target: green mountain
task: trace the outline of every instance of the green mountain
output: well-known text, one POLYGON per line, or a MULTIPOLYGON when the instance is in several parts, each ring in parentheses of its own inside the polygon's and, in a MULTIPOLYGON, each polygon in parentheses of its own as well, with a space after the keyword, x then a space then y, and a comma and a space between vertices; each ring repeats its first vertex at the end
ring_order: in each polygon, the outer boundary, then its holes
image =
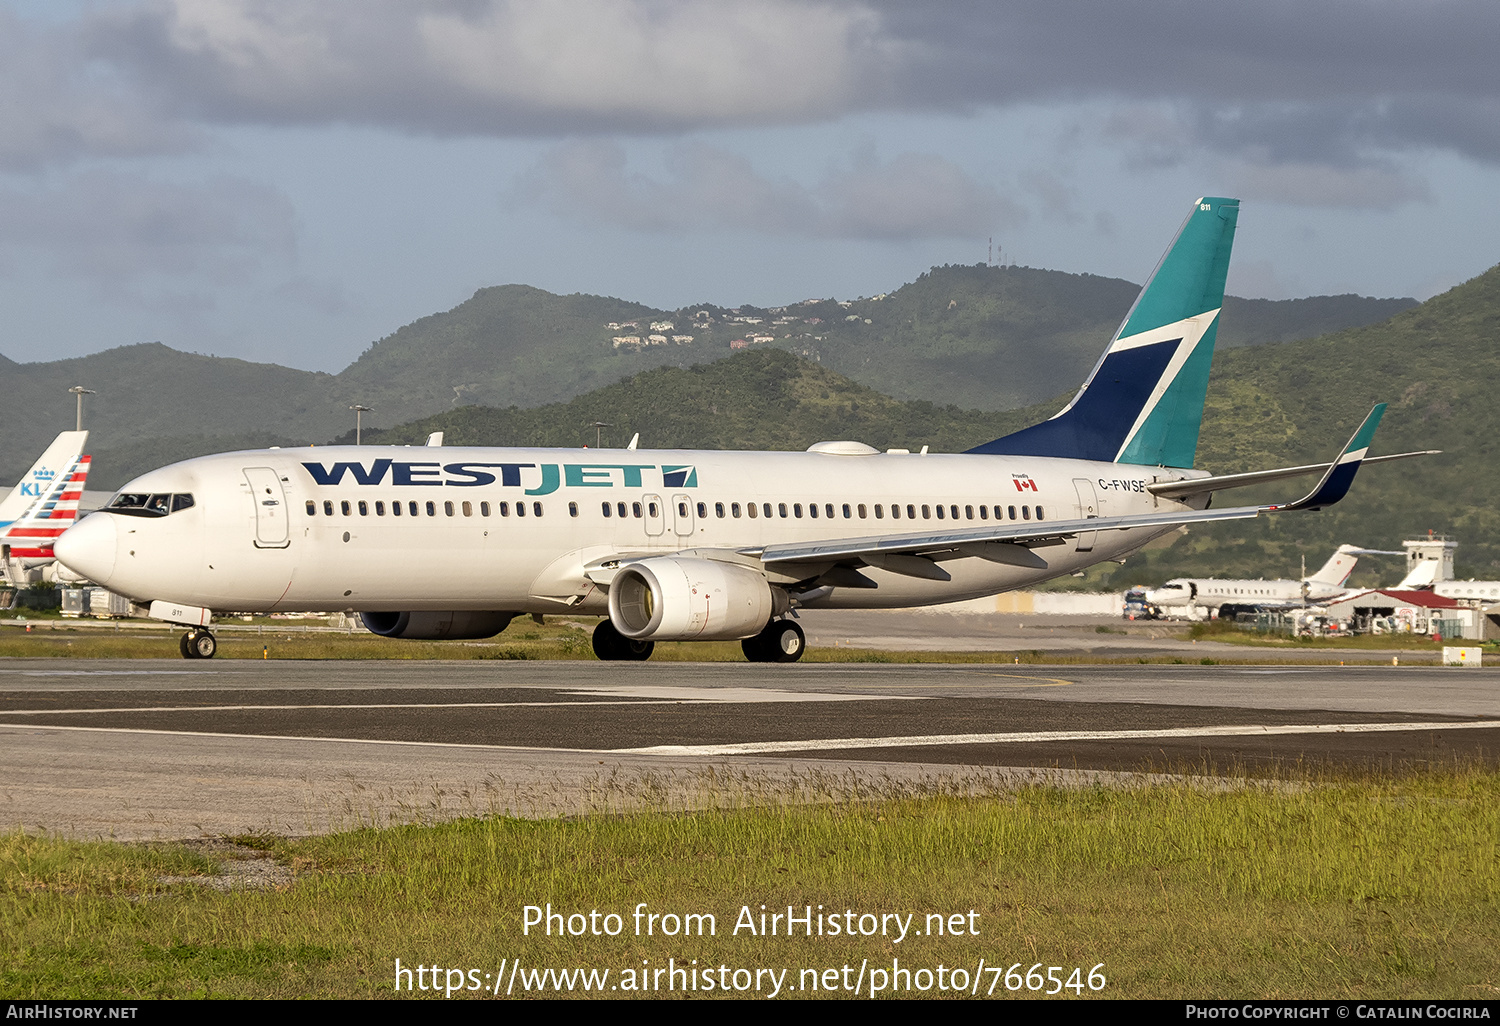
MULTIPOLYGON (((558 296, 519 284, 483 289, 453 310, 423 318, 382 339, 337 376, 175 351, 159 344, 136 345, 63 361, 19 364, 0 357, 6 414, 0 457, 0 481, 15 481, 55 433, 73 425, 73 406, 65 390, 77 383, 98 390, 85 404, 98 488, 114 487, 168 452, 175 458, 262 444, 265 439, 319 441, 348 429, 352 403, 375 407, 364 423, 387 426, 472 404, 529 408, 567 400, 656 367, 681 367, 723 359, 742 345, 793 351, 870 387, 904 398, 992 410, 1031 404, 1077 385, 1097 357, 1138 291, 1125 281, 1025 268, 937 267, 889 296, 840 304, 828 299, 768 310, 703 306, 663 312, 621 300, 585 295, 558 296)), ((1251 345, 1380 320, 1413 302, 1344 296, 1279 302, 1226 300, 1220 344, 1251 345)))

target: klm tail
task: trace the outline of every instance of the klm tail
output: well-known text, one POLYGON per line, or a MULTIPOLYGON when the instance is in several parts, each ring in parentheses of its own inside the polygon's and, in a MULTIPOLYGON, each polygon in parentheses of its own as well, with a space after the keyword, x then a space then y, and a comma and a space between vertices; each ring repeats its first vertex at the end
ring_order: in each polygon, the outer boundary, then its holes
POLYGON ((88 437, 88 431, 65 431, 60 433, 16 486, 0 502, 0 534, 7 524, 22 518, 47 495, 72 466, 85 447, 88 437))
POLYGON ((1193 465, 1239 205, 1236 199, 1200 198, 1133 305, 1115 337, 1081 389, 1065 409, 1047 421, 969 450, 973 453, 1054 457, 1188 468, 1193 465))

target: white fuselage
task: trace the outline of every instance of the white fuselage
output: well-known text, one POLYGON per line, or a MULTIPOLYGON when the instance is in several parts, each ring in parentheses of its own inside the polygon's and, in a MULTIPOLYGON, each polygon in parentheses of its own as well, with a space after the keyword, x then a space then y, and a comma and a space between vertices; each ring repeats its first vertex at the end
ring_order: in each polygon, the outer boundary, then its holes
MULTIPOLYGON (((586 574, 600 560, 696 550, 753 555, 766 545, 921 533, 936 528, 1172 511, 1195 508, 1147 493, 1145 485, 1194 473, 1118 464, 1011 456, 391 447, 369 446, 247 451, 193 459, 146 474, 123 487, 121 494, 191 496, 191 504, 161 517, 94 513, 73 529, 90 542, 73 569, 136 601, 166 600, 224 611, 352 610, 476 610, 606 613, 607 592, 586 574)), ((1034 549, 1046 568, 1009 566, 974 557, 941 560, 952 580, 943 582, 862 567, 877 588, 835 587, 807 597, 808 606, 890 608, 974 598, 1038 582, 1130 553, 1171 526, 1097 532, 1034 549)))
POLYGON ((1198 579, 1179 578, 1167 582, 1162 587, 1147 590, 1147 601, 1153 605, 1165 608, 1196 606, 1212 608, 1227 604, 1299 604, 1305 601, 1326 601, 1346 593, 1349 589, 1342 584, 1327 584, 1322 582, 1281 579, 1268 580, 1198 579))

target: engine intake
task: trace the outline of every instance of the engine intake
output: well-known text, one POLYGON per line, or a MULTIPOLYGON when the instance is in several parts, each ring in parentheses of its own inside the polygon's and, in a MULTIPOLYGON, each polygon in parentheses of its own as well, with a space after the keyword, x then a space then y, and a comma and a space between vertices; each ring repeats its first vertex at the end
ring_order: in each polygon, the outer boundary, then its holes
POLYGON ((380 636, 413 640, 462 640, 490 638, 502 632, 517 614, 513 612, 479 611, 405 611, 401 612, 367 612, 359 614, 366 629, 380 636))
POLYGON ((614 576, 609 593, 610 620, 621 635, 634 640, 737 640, 758 634, 773 617, 785 611, 790 603, 784 591, 772 588, 763 576, 755 570, 736 564, 696 558, 652 557, 625 564, 614 576))

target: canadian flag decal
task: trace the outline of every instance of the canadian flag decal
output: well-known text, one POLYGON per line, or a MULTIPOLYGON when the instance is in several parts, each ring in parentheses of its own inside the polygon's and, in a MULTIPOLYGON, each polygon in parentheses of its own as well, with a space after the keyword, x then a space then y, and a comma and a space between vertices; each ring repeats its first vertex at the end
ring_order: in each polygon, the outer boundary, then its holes
POLYGON ((1022 492, 1027 491, 1038 492, 1038 487, 1035 481, 1025 474, 1012 474, 1013 481, 1017 490, 1022 492))

